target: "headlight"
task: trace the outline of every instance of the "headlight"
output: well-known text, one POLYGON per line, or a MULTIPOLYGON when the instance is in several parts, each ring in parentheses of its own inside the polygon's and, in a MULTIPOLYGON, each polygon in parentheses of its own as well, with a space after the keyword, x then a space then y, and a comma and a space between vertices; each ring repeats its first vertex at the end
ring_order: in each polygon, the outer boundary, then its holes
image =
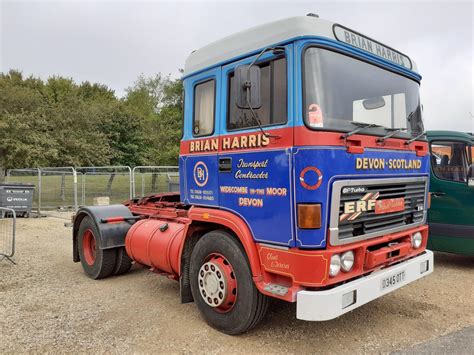
POLYGON ((352 251, 348 251, 344 253, 343 253, 341 257, 341 266, 343 271, 348 272, 351 270, 354 264, 354 254, 352 251))
POLYGON ((340 271, 341 267, 341 259, 339 255, 340 254, 336 254, 332 256, 330 260, 330 267, 329 274, 331 277, 335 277, 340 271))
POLYGON ((422 234, 419 232, 417 232, 412 235, 411 241, 413 248, 417 249, 418 248, 422 245, 422 234))

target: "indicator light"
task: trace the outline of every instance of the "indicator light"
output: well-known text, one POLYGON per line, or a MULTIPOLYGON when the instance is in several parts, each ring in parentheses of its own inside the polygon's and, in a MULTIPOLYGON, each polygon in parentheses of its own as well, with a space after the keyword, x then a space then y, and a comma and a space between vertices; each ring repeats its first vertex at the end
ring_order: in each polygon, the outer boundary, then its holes
POLYGON ((302 229, 317 229, 321 228, 321 204, 298 204, 298 227, 302 229))

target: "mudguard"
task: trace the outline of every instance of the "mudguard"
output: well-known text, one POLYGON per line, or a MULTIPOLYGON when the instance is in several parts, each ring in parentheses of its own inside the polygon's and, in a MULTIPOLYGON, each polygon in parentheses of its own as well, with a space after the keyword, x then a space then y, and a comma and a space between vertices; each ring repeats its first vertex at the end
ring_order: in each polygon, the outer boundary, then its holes
POLYGON ((125 237, 128 231, 136 219, 131 212, 126 206, 119 204, 115 205, 101 206, 91 206, 81 207, 78 211, 74 219, 73 230, 73 261, 78 262, 80 261, 77 236, 79 229, 79 227, 84 217, 88 216, 91 217, 97 227, 99 233, 97 242, 100 249, 107 249, 125 246, 125 237), (107 224, 107 220, 113 220, 113 222, 107 224))

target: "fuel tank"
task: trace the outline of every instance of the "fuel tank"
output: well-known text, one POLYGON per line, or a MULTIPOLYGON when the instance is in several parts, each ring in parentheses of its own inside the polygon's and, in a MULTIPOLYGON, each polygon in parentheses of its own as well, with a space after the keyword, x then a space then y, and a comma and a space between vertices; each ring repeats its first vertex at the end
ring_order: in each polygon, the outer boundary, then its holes
POLYGON ((125 239, 125 245, 127 253, 133 260, 139 263, 153 268, 159 271, 163 271, 177 276, 179 272, 179 253, 185 230, 185 224, 171 221, 150 218, 139 221, 130 228, 125 239))

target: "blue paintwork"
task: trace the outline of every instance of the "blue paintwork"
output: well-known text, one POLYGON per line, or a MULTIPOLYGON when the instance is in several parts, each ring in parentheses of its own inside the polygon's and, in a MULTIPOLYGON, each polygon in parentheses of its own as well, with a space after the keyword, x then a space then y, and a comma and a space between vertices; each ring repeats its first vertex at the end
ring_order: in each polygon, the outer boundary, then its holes
MULTIPOLYGON (((266 149, 196 154, 180 157, 181 198, 183 203, 214 207, 230 211, 241 217, 248 225, 256 241, 301 248, 325 248, 327 236, 330 187, 334 179, 405 176, 428 176, 428 157, 418 157, 412 152, 377 149, 366 149, 364 154, 355 155, 347 153, 344 147, 296 147, 274 150, 266 149), (380 170, 374 171, 355 170, 355 159, 358 157, 380 158, 417 159, 422 160, 422 168, 417 171, 380 170), (321 203, 323 207, 323 227, 317 230, 301 230, 296 227, 296 216, 295 207, 297 203, 321 203), (323 177, 321 185, 317 190, 311 191, 304 189, 299 181, 300 171, 308 166, 316 166, 322 173, 323 177), (235 177, 240 159, 249 162, 255 161, 262 162, 268 161, 266 168, 244 168, 242 172, 268 172, 267 179, 240 179, 235 177), (288 189, 285 196, 261 196, 250 194, 250 189, 266 189, 268 187, 288 189), (218 172, 218 157, 232 158, 232 172, 218 172), (230 186, 245 187, 249 189, 247 194, 224 193, 220 192, 219 186, 230 186), (259 207, 239 206, 239 198, 261 198, 263 205, 259 207), (198 172, 197 166, 202 169, 205 164, 207 173, 198 172)), ((304 125, 302 108, 301 52, 308 43, 333 47, 419 81, 422 76, 410 70, 338 41, 317 37, 300 37, 274 45, 285 45, 287 62, 288 84, 288 120, 286 124, 271 127, 271 129, 284 128, 291 128, 304 125)), ((259 51, 256 51, 246 56, 242 56, 191 75, 184 77, 185 100, 183 141, 200 139, 192 136, 192 128, 194 85, 213 77, 216 81, 216 100, 215 113, 216 123, 213 135, 204 138, 208 139, 226 135, 246 133, 259 133, 258 129, 228 131, 226 127, 228 75, 236 66, 250 63, 259 51)), ((306 174, 308 184, 312 184, 317 175, 306 174)), ((273 56, 272 52, 262 56, 262 61, 273 56)))
MULTIPOLYGON (((413 152, 376 149, 365 149, 364 154, 349 154, 344 147, 296 147, 294 151, 295 189, 296 203, 321 203, 323 207, 323 225, 321 229, 315 230, 308 230, 296 229, 296 246, 311 248, 326 247, 326 233, 329 225, 330 197, 332 192, 331 185, 336 180, 344 179, 381 178, 408 176, 428 176, 427 172, 429 168, 429 156, 419 157, 413 152), (390 169, 386 166, 384 170, 355 170, 355 164, 356 158, 383 158, 387 161, 391 159, 419 159, 422 163, 421 169, 413 170, 400 170, 390 169), (315 166, 322 172, 322 182, 319 188, 313 191, 303 188, 298 179, 302 170, 308 166, 315 166)), ((310 185, 315 184, 316 174, 306 174, 305 181, 310 185)))
POLYGON ((222 154, 222 157, 232 157, 232 173, 219 173, 219 182, 221 186, 243 186, 249 188, 249 193, 244 195, 224 193, 219 194, 220 205, 239 214, 243 219, 247 221, 256 241, 287 245, 293 245, 293 206, 291 192, 291 153, 289 148, 288 151, 282 150, 262 150, 255 152, 241 153, 237 152, 222 154), (250 189, 262 189, 266 192, 266 188, 274 188, 286 189, 286 194, 281 196, 250 194, 250 189), (240 179, 235 177, 239 172, 244 173, 251 172, 255 173, 268 172, 268 179, 240 179), (257 161, 262 162, 268 161, 268 168, 242 168, 238 166, 241 160, 247 162, 257 161), (253 198, 264 202, 262 207, 239 206, 239 198, 253 198))

